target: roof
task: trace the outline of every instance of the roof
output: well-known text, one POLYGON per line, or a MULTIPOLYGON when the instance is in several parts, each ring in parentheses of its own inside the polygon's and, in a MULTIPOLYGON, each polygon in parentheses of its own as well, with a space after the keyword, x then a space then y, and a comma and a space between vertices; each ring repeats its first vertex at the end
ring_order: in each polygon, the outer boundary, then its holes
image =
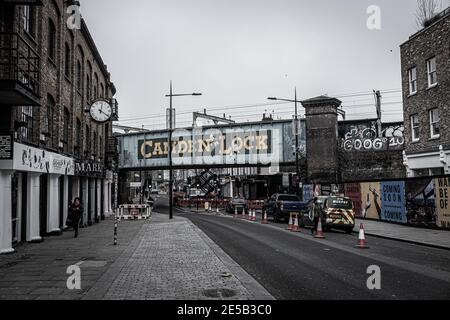
POLYGON ((410 36, 408 40, 399 46, 403 46, 419 36, 423 33, 442 21, 450 17, 450 7, 447 8, 433 18, 429 20, 430 24, 426 26, 414 34, 410 36))
POLYGON ((341 105, 342 103, 343 102, 338 99, 333 97, 325 96, 327 95, 323 95, 316 97, 302 101, 302 103, 303 105, 323 103, 333 103, 341 105))

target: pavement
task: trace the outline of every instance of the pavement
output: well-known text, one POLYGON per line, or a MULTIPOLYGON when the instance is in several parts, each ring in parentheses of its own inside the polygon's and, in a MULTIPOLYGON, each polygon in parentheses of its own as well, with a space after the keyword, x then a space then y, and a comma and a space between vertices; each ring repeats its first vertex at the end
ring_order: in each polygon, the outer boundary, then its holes
POLYGON ((365 234, 382 238, 390 239, 421 245, 448 250, 450 250, 450 231, 426 229, 406 226, 376 221, 366 220, 357 220, 357 225, 354 231, 359 232, 361 223, 364 224, 365 234))
POLYGON ((119 223, 119 246, 113 246, 113 234, 114 220, 109 220, 82 230, 78 239, 73 239, 73 232, 66 232, 63 236, 48 238, 41 244, 26 244, 17 248, 17 253, 0 257, 0 300, 184 300, 270 300, 274 297, 236 263, 189 220, 179 217, 171 221, 165 216, 155 214, 149 221, 128 221, 119 223), (81 290, 69 290, 66 283, 69 276, 66 272, 68 267, 77 264, 81 269, 81 290))

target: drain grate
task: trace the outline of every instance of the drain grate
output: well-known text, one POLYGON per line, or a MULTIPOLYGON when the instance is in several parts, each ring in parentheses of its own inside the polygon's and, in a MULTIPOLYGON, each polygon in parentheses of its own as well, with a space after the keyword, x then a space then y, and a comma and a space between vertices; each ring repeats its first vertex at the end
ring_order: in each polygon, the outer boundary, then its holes
POLYGON ((216 299, 225 298, 231 298, 236 296, 237 295, 236 291, 229 289, 222 288, 220 289, 208 289, 203 291, 203 295, 206 297, 211 298, 218 298, 216 299))

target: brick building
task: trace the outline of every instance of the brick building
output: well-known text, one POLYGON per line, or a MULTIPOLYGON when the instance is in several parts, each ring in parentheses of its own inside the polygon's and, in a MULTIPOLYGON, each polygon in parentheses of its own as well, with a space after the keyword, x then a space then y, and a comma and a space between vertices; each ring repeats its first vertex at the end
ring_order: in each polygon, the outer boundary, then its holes
POLYGON ((0 2, 0 108, 2 113, 0 124, 0 253, 13 252, 12 246, 20 241, 39 242, 46 236, 61 233, 64 229, 70 201, 77 197, 81 197, 85 213, 81 221, 84 226, 97 222, 112 212, 115 159, 117 148, 112 133, 112 121, 118 119, 118 104, 114 97, 116 89, 83 18, 73 27, 68 23, 77 13, 78 1, 57 0, 41 1, 5 1, 0 2), (112 117, 105 122, 95 122, 88 111, 92 103, 98 100, 106 100, 112 108, 112 117))
POLYGON ((401 45, 402 75, 404 106, 405 130, 406 146, 404 156, 404 160, 409 177, 450 174, 450 48, 450 7, 428 23, 426 27, 410 37, 408 41, 401 45))

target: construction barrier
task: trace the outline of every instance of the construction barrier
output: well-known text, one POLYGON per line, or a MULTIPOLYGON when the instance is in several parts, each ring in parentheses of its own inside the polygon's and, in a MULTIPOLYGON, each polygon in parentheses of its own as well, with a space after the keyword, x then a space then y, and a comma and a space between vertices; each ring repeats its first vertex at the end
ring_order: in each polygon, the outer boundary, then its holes
POLYGON ((147 204, 143 205, 139 204, 131 204, 127 205, 120 205, 119 208, 119 214, 118 219, 121 220, 142 220, 151 218, 152 214, 152 208, 151 206, 147 204))

